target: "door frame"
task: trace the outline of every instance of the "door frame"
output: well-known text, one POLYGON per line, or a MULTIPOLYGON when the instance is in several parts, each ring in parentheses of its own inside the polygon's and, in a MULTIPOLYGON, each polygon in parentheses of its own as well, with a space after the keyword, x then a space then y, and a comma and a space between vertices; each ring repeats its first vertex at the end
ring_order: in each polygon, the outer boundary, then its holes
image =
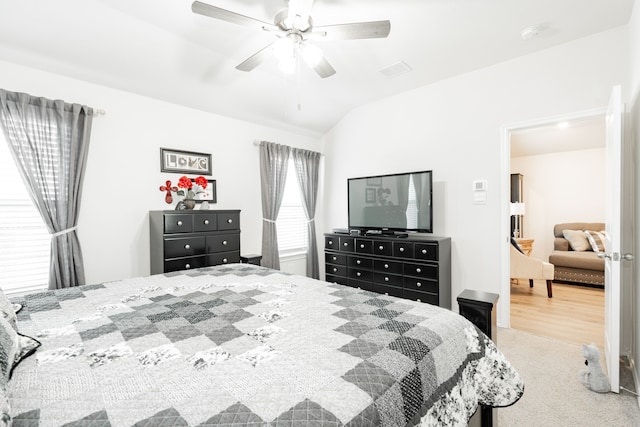
POLYGON ((498 301, 498 325, 510 329, 510 237, 509 233, 510 227, 510 211, 509 207, 510 199, 511 148, 511 133, 515 131, 544 126, 560 122, 606 115, 607 108, 603 107, 566 114, 549 116, 500 126, 500 196, 501 212, 500 219, 501 265, 501 286, 500 297, 498 301))

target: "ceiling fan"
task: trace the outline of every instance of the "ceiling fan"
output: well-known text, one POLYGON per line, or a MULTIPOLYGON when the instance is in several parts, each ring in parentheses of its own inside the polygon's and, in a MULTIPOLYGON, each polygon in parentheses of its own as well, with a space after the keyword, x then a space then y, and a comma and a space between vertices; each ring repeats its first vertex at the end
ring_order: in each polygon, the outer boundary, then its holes
POLYGON ((262 49, 238 65, 237 69, 243 71, 251 71, 273 55, 278 59, 281 69, 287 73, 294 73, 300 56, 322 79, 331 76, 337 72, 324 57, 322 51, 309 41, 360 39, 371 38, 386 38, 390 31, 390 20, 351 23, 319 26, 314 26, 310 13, 314 0, 288 0, 288 7, 276 14, 273 24, 265 22, 195 0, 192 5, 192 11, 198 14, 236 24, 255 28, 274 33, 277 37, 275 42, 262 49))

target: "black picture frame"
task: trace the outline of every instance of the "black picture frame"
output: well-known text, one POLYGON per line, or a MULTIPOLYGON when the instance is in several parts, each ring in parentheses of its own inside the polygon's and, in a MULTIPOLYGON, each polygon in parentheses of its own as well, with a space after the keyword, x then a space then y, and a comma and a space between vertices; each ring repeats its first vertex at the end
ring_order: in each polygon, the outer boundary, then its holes
POLYGON ((160 148, 161 172, 174 173, 181 173, 212 176, 212 158, 211 154, 172 149, 164 148, 160 148))

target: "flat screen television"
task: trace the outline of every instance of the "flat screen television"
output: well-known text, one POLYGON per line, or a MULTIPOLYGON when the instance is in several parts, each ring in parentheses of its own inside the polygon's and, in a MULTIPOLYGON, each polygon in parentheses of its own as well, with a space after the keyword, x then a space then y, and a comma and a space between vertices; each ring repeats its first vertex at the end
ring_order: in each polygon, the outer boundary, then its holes
POLYGON ((415 172, 352 178, 348 178, 348 219, 349 229, 356 229, 367 232, 367 231, 388 233, 413 231, 418 232, 432 233, 433 224, 432 211, 432 171, 415 172))

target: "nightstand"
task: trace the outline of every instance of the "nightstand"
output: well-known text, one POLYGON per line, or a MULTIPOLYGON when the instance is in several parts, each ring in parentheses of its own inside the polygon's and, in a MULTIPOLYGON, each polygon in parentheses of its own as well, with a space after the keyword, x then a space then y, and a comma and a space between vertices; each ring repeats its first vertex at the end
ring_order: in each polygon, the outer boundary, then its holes
POLYGON ((240 256, 240 262, 242 263, 246 263, 256 265, 261 265, 261 261, 262 255, 251 254, 249 255, 240 256))

